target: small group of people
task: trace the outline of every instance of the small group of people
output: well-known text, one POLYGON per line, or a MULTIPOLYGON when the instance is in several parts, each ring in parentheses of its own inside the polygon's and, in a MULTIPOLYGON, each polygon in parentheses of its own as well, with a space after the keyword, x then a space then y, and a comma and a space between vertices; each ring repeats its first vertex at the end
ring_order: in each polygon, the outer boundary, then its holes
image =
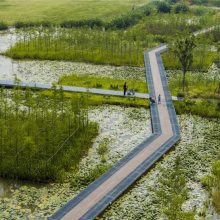
MULTIPOLYGON (((130 95, 134 95, 135 93, 135 91, 134 90, 130 90, 127 94, 128 85, 127 87, 126 81, 123 86, 124 97, 126 94, 130 95)), ((155 99, 156 98, 150 97, 149 99, 151 103, 156 103, 156 102, 155 99)), ((161 104, 161 96, 159 93, 158 98, 158 102, 157 103, 160 104, 161 104)))
POLYGON ((127 92, 128 88, 127 83, 126 85, 126 81, 123 86, 124 96, 127 94, 128 95, 135 95, 135 91, 136 90, 132 89, 127 92))
MULTIPOLYGON (((149 98, 150 102, 152 103, 156 103, 156 102, 155 99, 156 98, 150 97, 149 98)), ((161 95, 159 93, 158 98, 158 102, 157 103, 160 104, 161 104, 161 95)))

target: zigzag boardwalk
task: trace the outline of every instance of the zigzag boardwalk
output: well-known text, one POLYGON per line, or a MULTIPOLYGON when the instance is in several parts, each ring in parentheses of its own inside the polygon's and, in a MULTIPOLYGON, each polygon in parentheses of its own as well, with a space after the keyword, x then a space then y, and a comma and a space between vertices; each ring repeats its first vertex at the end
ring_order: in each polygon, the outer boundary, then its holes
POLYGON ((145 172, 165 153, 180 139, 180 134, 175 111, 172 102, 172 98, 169 92, 164 69, 161 59, 160 54, 163 50, 166 50, 166 44, 157 48, 155 48, 145 54, 146 75, 151 98, 152 97, 156 97, 161 93, 162 100, 162 104, 151 104, 152 127, 153 133, 149 138, 139 145, 131 152, 106 173, 91 184, 75 198, 70 201, 53 215, 49 219, 54 219, 77 220, 77 219, 86 220, 94 219, 98 215, 111 203, 116 199, 145 172))

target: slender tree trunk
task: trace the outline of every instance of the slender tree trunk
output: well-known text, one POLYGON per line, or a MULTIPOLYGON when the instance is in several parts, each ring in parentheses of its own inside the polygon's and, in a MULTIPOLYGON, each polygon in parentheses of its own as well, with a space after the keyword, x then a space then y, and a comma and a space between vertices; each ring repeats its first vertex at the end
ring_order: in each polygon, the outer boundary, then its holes
POLYGON ((183 92, 185 92, 186 80, 186 71, 187 70, 183 69, 183 74, 182 87, 183 92))

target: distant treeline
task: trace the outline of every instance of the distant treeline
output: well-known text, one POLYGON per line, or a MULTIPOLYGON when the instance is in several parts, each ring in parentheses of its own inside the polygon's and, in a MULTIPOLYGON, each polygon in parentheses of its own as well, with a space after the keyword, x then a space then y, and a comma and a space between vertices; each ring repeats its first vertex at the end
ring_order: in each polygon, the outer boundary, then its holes
MULTIPOLYGON (((168 0, 164 1, 154 1, 147 4, 138 8, 134 8, 130 11, 124 14, 122 14, 114 18, 110 21, 104 21, 101 19, 96 18, 77 20, 66 20, 59 23, 55 23, 48 21, 19 21, 14 23, 14 27, 19 29, 19 28, 42 27, 47 27, 57 26, 65 28, 89 28, 94 29, 92 28, 107 29, 114 29, 112 30, 121 29, 125 29, 129 27, 133 26, 139 22, 143 18, 152 14, 159 13, 185 13, 190 11, 189 4, 202 5, 211 5, 220 6, 219 0, 193 0, 189 3, 185 3, 179 0, 168 0)), ((0 30, 8 29, 8 25, 4 22, 0 22, 0 30)), ((190 12, 195 13, 194 8, 190 12)))
MULTIPOLYGON (((139 7, 135 9, 133 9, 127 13, 114 18, 110 21, 104 21, 100 19, 96 18, 77 20, 68 20, 64 21, 59 24, 55 24, 57 25, 64 28, 85 28, 85 27, 89 28, 93 28, 114 29, 112 30, 119 29, 125 29, 132 26, 136 24, 143 18, 152 14, 153 13, 169 13, 173 11, 175 13, 181 13, 188 12, 189 8, 187 4, 183 3, 177 3, 173 4, 172 2, 165 2, 155 1, 153 2, 148 4, 141 7, 139 7)), ((41 22, 17 22, 14 24, 15 28, 19 28, 40 27, 38 26, 47 27, 53 26, 56 25, 48 21, 45 21, 41 22)))
POLYGON ((44 27, 57 26, 57 25, 64 28, 85 28, 85 27, 94 29, 92 28, 117 29, 122 29, 127 28, 134 25, 138 23, 140 19, 151 14, 153 10, 153 8, 151 5, 147 5, 140 8, 136 9, 135 9, 127 13, 114 18, 110 21, 104 21, 100 19, 96 18, 77 20, 70 20, 62 21, 61 23, 57 24, 48 21, 40 22, 17 22, 14 24, 15 28, 22 28, 37 27, 41 26, 44 27))

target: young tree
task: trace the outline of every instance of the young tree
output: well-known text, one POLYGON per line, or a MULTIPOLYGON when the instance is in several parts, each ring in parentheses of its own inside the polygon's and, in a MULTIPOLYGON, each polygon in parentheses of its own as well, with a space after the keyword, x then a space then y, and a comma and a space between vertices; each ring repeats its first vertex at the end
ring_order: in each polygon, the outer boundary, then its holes
POLYGON ((194 42, 194 38, 193 36, 191 37, 187 37, 184 39, 179 39, 175 42, 173 51, 176 56, 178 57, 179 61, 181 64, 183 73, 182 86, 183 92, 185 91, 186 81, 186 74, 193 62, 193 50, 196 46, 194 42))

